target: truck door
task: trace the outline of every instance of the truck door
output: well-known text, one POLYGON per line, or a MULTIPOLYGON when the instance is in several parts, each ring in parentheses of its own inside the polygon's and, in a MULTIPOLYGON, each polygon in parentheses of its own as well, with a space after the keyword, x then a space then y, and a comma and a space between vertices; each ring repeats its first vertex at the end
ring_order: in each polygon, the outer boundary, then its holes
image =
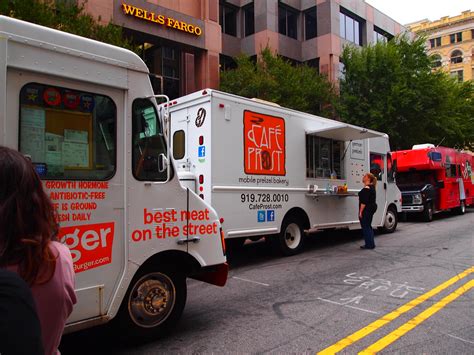
POLYGON ((124 178, 123 145, 118 138, 123 136, 123 90, 31 72, 9 69, 7 76, 8 89, 7 96, 7 117, 12 117, 6 123, 7 145, 18 148, 23 154, 30 156, 56 209, 60 227, 58 238, 69 247, 74 263, 78 301, 68 321, 70 323, 105 315, 110 306, 125 265, 125 239, 123 234, 124 216, 124 178))
POLYGON ((187 239, 183 232, 186 224, 187 198, 187 191, 180 186, 173 164, 167 164, 167 146, 163 131, 162 125, 155 106, 149 99, 139 98, 132 101, 132 122, 127 128, 131 134, 131 141, 126 143, 131 145, 131 150, 128 161, 132 164, 127 172, 127 217, 129 229, 128 233, 131 240, 130 251, 130 257, 132 261, 139 264, 152 255, 165 250, 177 250, 187 252, 187 239))
POLYGON ((385 168, 386 164, 386 156, 383 154, 370 152, 370 172, 377 177, 376 196, 376 202, 378 207, 373 219, 373 224, 378 226, 382 224, 385 216, 386 205, 387 201, 387 176, 385 168))

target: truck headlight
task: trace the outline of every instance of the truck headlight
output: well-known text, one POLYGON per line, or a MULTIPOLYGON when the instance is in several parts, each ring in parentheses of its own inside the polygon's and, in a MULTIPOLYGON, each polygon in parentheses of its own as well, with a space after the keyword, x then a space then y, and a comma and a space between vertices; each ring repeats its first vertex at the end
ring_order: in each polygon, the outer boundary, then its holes
POLYGON ((421 193, 417 193, 413 195, 413 204, 419 205, 423 203, 423 201, 421 193))

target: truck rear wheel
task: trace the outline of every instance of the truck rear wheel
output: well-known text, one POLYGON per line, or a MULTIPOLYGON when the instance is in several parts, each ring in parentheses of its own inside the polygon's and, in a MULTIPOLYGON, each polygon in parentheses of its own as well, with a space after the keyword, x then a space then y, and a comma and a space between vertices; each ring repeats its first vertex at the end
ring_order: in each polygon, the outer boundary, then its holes
POLYGON ((126 340, 133 342, 140 339, 146 339, 157 338, 169 332, 178 322, 183 312, 187 296, 186 279, 184 275, 167 271, 149 271, 147 272, 142 272, 139 276, 134 278, 127 292, 118 315, 117 324, 126 340))
POLYGON ((463 199, 460 203, 460 206, 455 209, 455 213, 459 215, 461 215, 465 214, 466 210, 466 207, 465 202, 463 199))
POLYGON ((427 222, 431 222, 433 219, 433 214, 434 214, 433 210, 433 206, 431 202, 427 202, 425 206, 423 211, 422 214, 423 221, 427 222))
POLYGON ((301 222, 296 218, 288 218, 283 221, 282 228, 280 233, 278 237, 278 241, 279 249, 282 254, 286 256, 296 255, 302 250, 304 242, 304 230, 301 222))
POLYGON ((383 227, 381 228, 383 233, 392 233, 396 230, 398 222, 398 214, 395 208, 393 207, 389 207, 386 214, 383 227))

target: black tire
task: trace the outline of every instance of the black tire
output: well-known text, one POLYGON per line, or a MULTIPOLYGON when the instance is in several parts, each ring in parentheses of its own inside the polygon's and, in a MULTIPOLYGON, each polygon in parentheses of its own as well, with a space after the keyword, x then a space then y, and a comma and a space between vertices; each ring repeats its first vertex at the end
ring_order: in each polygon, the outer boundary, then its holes
POLYGON ((455 209, 454 208, 454 212, 458 215, 462 215, 465 214, 466 210, 466 205, 464 200, 460 201, 460 206, 455 209))
POLYGON ((285 256, 291 256, 300 253, 303 247, 304 243, 304 232, 303 223, 297 218, 293 217, 289 217, 284 220, 282 224, 281 232, 276 239, 278 243, 278 247, 280 252, 285 256))
POLYGON ((392 233, 396 230, 398 223, 398 214, 396 209, 392 206, 387 209, 387 212, 384 220, 384 224, 381 230, 384 233, 392 233))
POLYGON ((115 324, 126 343, 135 343, 139 341, 155 339, 159 338, 169 333, 177 324, 183 312, 187 297, 186 277, 182 274, 164 270, 158 271, 144 270, 134 277, 122 302, 115 324), (157 313, 161 310, 161 314, 157 313))
POLYGON ((427 222, 431 222, 433 219, 434 212, 433 210, 433 206, 431 202, 429 202, 425 204, 424 209, 422 213, 422 217, 423 221, 427 222))

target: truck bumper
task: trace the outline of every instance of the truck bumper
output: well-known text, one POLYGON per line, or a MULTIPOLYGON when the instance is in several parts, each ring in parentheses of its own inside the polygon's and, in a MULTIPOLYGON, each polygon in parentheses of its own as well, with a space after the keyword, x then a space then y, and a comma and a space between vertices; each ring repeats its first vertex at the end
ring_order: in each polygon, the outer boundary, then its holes
POLYGON ((227 263, 222 263, 224 264, 220 264, 208 267, 203 268, 196 274, 191 276, 191 278, 221 287, 225 285, 227 280, 229 267, 227 263))
POLYGON ((424 205, 414 205, 412 206, 402 206, 402 212, 408 212, 406 213, 417 212, 423 212, 424 210, 424 205))

